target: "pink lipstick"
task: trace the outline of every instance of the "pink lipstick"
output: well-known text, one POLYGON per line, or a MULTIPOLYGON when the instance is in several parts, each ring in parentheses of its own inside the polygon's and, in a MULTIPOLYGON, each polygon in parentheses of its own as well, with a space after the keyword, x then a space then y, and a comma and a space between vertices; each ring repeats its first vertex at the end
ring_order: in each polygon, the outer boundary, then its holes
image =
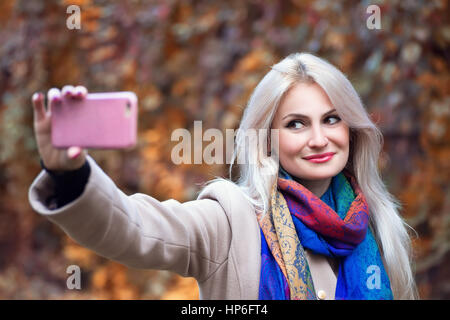
POLYGON ((317 163, 321 163, 329 161, 334 155, 334 153, 330 152, 331 153, 318 154, 309 156, 303 158, 305 159, 312 162, 317 163))

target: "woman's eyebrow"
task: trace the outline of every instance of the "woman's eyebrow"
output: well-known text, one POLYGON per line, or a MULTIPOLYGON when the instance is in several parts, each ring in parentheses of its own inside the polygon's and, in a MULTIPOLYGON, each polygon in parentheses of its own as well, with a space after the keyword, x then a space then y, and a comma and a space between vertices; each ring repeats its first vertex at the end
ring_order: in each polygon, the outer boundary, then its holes
MULTIPOLYGON (((308 118, 308 116, 302 114, 296 113, 291 113, 287 115, 282 118, 282 120, 283 120, 288 117, 292 116, 299 117, 308 118)), ((331 109, 333 110, 330 110, 323 114, 322 117, 332 113, 337 110, 335 109, 331 109)))

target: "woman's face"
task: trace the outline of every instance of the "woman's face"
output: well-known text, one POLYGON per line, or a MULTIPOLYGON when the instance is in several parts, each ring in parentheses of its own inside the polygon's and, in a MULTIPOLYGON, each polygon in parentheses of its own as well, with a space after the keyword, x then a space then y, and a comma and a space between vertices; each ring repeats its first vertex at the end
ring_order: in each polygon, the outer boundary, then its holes
POLYGON ((308 187, 308 182, 313 184, 322 181, 328 187, 331 178, 337 174, 346 166, 349 155, 349 127, 341 120, 324 90, 317 83, 298 83, 287 92, 276 113, 272 125, 272 129, 279 129, 279 158, 281 166, 292 175, 304 183, 304 187, 308 187), (314 162, 305 158, 314 155, 329 153, 333 154, 329 160, 319 159, 314 162))

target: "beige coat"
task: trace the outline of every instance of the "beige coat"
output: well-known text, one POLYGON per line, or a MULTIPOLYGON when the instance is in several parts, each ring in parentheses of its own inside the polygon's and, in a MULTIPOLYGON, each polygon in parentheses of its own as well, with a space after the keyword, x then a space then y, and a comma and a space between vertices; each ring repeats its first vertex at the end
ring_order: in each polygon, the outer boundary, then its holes
MULTIPOLYGON (((237 185, 226 181, 214 182, 204 188, 196 200, 181 203, 172 199, 161 202, 150 196, 138 193, 129 196, 123 193, 95 162, 92 157, 88 156, 91 173, 84 192, 74 201, 58 209, 53 209, 46 199, 53 193, 52 178, 43 170, 33 182, 29 190, 29 200, 33 209, 59 226, 73 239, 81 245, 94 251, 100 255, 134 268, 170 270, 186 277, 194 277, 198 282, 201 299, 258 299, 261 262, 260 252, 261 246, 260 232, 254 209, 250 202, 245 198, 237 185)), ((306 252, 316 292, 322 291, 320 297, 325 293, 326 299, 333 299, 336 285, 336 269, 332 267, 325 257, 306 252)))

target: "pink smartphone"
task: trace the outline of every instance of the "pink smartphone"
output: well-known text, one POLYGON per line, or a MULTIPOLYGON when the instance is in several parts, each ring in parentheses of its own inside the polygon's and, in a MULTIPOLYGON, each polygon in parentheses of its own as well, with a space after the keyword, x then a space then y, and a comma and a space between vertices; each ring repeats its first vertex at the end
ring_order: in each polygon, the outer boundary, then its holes
POLYGON ((68 97, 63 97, 60 104, 53 106, 51 119, 52 123, 52 143, 55 147, 66 148, 73 146, 77 146, 85 148, 112 149, 132 148, 136 143, 137 129, 137 96, 132 92, 110 92, 108 93, 88 93, 85 99, 79 100, 68 97))

